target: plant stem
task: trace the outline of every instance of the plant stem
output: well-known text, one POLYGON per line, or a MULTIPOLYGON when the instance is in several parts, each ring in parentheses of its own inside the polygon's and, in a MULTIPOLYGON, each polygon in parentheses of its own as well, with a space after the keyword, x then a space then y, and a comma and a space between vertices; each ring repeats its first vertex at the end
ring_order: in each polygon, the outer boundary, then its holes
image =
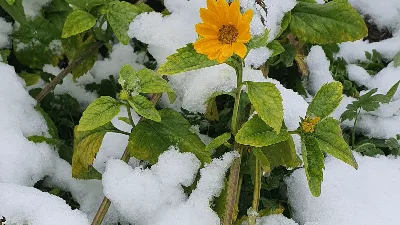
POLYGON ((355 118, 352 130, 352 137, 351 137, 352 139, 351 146, 353 150, 355 147, 355 132, 356 126, 360 112, 359 108, 357 111, 357 116, 355 118))
POLYGON ((49 84, 47 84, 45 88, 43 88, 41 92, 35 97, 36 102, 37 101, 38 105, 42 99, 58 84, 76 67, 82 63, 86 58, 97 52, 99 48, 104 44, 100 42, 96 42, 91 46, 84 52, 75 60, 71 63, 64 69, 53 79, 51 80, 49 84))
MULTIPOLYGON (((92 225, 101 225, 102 222, 108 210, 111 203, 109 199, 106 197, 104 197, 102 202, 93 220, 92 225)), ((157 102, 158 102, 161 97, 162 94, 161 93, 157 93, 152 95, 150 100, 154 106, 157 102)), ((122 156, 121 155, 121 160, 127 163, 129 161, 130 157, 128 148, 126 148, 122 156)), ((144 119, 142 116, 138 123, 142 122, 144 119)), ((128 114, 130 115, 130 110, 128 110, 128 114)), ((131 122, 132 122, 133 125, 133 119, 131 122)), ((131 115, 130 118, 131 120, 131 115)))
MULTIPOLYGON (((240 176, 240 171, 243 146, 235 142, 234 144, 234 148, 240 155, 240 157, 235 159, 230 168, 228 184, 227 185, 227 194, 225 206, 225 210, 223 219, 222 224, 225 225, 231 225, 236 217, 237 211, 237 207, 240 193, 238 195, 240 176)), ((231 130, 233 135, 236 135, 238 131, 241 124, 240 123, 238 113, 239 115, 239 109, 241 92, 242 82, 243 69, 242 60, 238 58, 239 62, 235 68, 237 76, 237 82, 236 95, 233 113, 231 125, 231 130)))
POLYGON ((261 166, 259 160, 256 159, 255 171, 254 184, 253 199, 252 204, 252 208, 253 212, 249 215, 249 225, 255 225, 256 223, 257 214, 258 210, 260 196, 261 184, 261 166))
POLYGON ((135 126, 131 113, 131 109, 128 103, 126 106, 129 119, 130 123, 131 121, 131 126, 134 127, 135 126))

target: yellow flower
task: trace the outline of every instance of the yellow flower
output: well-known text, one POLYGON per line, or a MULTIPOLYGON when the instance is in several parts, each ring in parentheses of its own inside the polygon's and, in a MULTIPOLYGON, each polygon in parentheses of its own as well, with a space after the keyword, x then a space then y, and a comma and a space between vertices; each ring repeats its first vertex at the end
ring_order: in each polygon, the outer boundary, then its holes
POLYGON ((320 121, 320 117, 316 117, 313 119, 309 118, 311 117, 306 117, 304 121, 302 123, 302 128, 303 132, 308 133, 313 133, 314 131, 314 126, 320 121))
POLYGON ((248 10, 242 15, 240 12, 240 5, 238 0, 234 0, 230 5, 224 0, 207 0, 207 8, 200 8, 200 15, 203 22, 196 25, 196 31, 202 38, 198 40, 194 43, 194 48, 198 53, 207 55, 210 60, 216 60, 220 63, 222 63, 234 53, 243 58, 245 57, 247 50, 245 44, 251 39, 250 30, 250 24, 253 14, 252 10, 248 10))

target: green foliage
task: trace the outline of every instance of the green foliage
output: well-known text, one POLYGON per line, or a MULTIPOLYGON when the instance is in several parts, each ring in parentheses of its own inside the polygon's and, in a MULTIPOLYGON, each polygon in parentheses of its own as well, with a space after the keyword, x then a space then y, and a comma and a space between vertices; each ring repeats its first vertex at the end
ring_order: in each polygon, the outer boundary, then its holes
POLYGON ((127 33, 128 29, 129 29, 129 25, 135 17, 139 14, 143 12, 149 11, 147 7, 139 6, 139 7, 128 2, 121 1, 113 1, 109 3, 108 2, 106 12, 107 20, 112 28, 116 36, 120 42, 126 45, 130 42, 130 38, 127 33))
POLYGON ((80 9, 89 11, 95 6, 97 6, 105 4, 108 2, 113 1, 111 0, 67 0, 65 1, 72 5, 80 9))
POLYGON ((294 9, 291 12, 290 31, 302 41, 314 44, 324 44, 335 43, 358 40, 366 36, 367 36, 368 31, 363 19, 347 1, 340 0, 336 0, 323 4, 319 4, 304 2, 298 2, 294 9))
POLYGON ((247 44, 247 48, 249 52, 252 49, 263 47, 267 46, 268 37, 269 33, 269 31, 270 30, 266 29, 263 34, 256 36, 252 37, 252 38, 247 44))
POLYGON ((260 117, 266 124, 273 128, 273 130, 279 133, 282 125, 283 117, 283 111, 282 98, 279 91, 273 83, 265 82, 252 82, 248 81, 250 82, 246 82, 246 86, 249 99, 260 117))
POLYGON ((225 133, 217 137, 210 143, 206 146, 205 151, 209 151, 213 150, 226 143, 231 138, 231 134, 229 133, 225 133))
POLYGON ((131 94, 146 93, 144 94, 155 93, 161 93, 165 92, 170 93, 174 93, 174 90, 169 86, 168 82, 152 70, 146 68, 135 71, 131 65, 125 65, 121 67, 120 73, 120 77, 118 81, 122 88, 127 91, 131 94))
POLYGON ((319 117, 322 119, 330 115, 337 107, 340 103, 342 99, 342 92, 343 88, 341 83, 339 82, 330 82, 332 83, 325 84, 322 86, 315 96, 312 101, 309 105, 307 111, 307 116, 315 117, 319 117))
POLYGON ((357 169, 358 166, 350 150, 350 148, 343 138, 342 133, 340 126, 340 122, 332 118, 326 118, 315 125, 315 131, 312 135, 315 137, 321 151, 325 152, 334 157, 348 164, 357 169))
POLYGON ((76 10, 69 14, 65 21, 62 33, 62 38, 67 38, 74 35, 78 34, 90 29, 91 28, 96 24, 96 18, 92 15, 84 11, 80 10, 76 10))
POLYGON ((250 120, 243 124, 242 128, 238 132, 235 138, 236 142, 241 144, 248 145, 256 147, 261 147, 270 145, 275 144, 288 139, 290 135, 286 130, 282 129, 278 135, 273 128, 267 125, 258 115, 254 115, 250 120))
POLYGON ((292 44, 288 44, 284 46, 284 50, 280 55, 280 61, 284 63, 286 66, 287 67, 291 67, 293 64, 294 59, 295 61, 296 53, 296 49, 294 45, 292 44))
POLYGON ((0 62, 7 63, 8 63, 8 59, 7 61, 9 54, 10 56, 11 51, 7 49, 2 49, 4 50, 0 50, 0 62))
POLYGON ((324 169, 324 156, 322 152, 319 147, 318 142, 315 137, 308 135, 302 135, 302 154, 306 175, 308 182, 309 187, 311 192, 313 196, 318 197, 321 192, 321 185, 323 178, 323 173, 322 169, 324 169))
POLYGON ((31 73, 23 72, 18 75, 23 79, 24 79, 26 86, 30 86, 35 84, 41 79, 40 75, 35 74, 31 73))
POLYGON ((379 108, 381 102, 382 103, 389 103, 393 96, 395 94, 400 83, 400 81, 397 82, 397 83, 390 88, 386 95, 380 94, 374 94, 378 91, 377 90, 376 88, 371 90, 365 94, 361 96, 358 100, 354 101, 346 107, 348 109, 342 113, 341 117, 341 121, 350 120, 350 121, 356 118, 357 118, 360 109, 362 109, 368 112, 373 111, 374 111, 379 108))
POLYGON ((27 23, 27 20, 25 16, 24 9, 22 5, 22 1, 24 0, 8 0, 6 1, 0 1, 0 5, 2 9, 4 9, 7 13, 11 15, 13 19, 21 24, 23 24, 27 23), (8 1, 13 1, 13 4, 9 4, 10 2, 8 1))
POLYGON ((158 122, 160 122, 161 118, 159 113, 152 103, 145 97, 140 95, 136 95, 134 96, 130 96, 127 100, 129 104, 137 113, 145 118, 158 122))
POLYGON ((194 133, 191 132, 191 124, 181 115, 179 113, 169 109, 164 109, 159 112, 161 116, 161 122, 155 122, 151 120, 145 120, 137 125, 136 126, 131 133, 128 145, 128 149, 131 157, 135 157, 136 159, 145 160, 153 164, 157 162, 158 156, 168 149, 172 145, 177 146, 181 152, 190 152, 196 155, 199 160, 204 163, 209 163, 211 160, 211 156, 210 152, 205 150, 205 146, 198 136, 194 133))
POLYGON ((107 96, 103 96, 93 101, 87 108, 83 113, 82 117, 79 122, 79 126, 77 127, 77 131, 88 131, 104 125, 111 121, 120 111, 120 108, 122 104, 118 101, 112 98, 107 96))
POLYGON ((161 65, 157 72, 163 75, 171 75, 183 72, 199 69, 216 65, 219 63, 214 60, 209 60, 206 55, 201 54, 197 53, 192 44, 188 44, 187 46, 182 48, 178 49, 176 53, 171 55, 167 57, 167 62, 161 65))
POLYGON ((265 156, 266 156, 270 164, 272 170, 280 166, 283 166, 287 168, 295 168, 301 165, 301 161, 298 157, 296 152, 295 145, 291 136, 287 136, 289 137, 285 140, 281 142, 271 145, 263 147, 260 148, 265 156))
POLYGON ((106 123, 106 124, 91 130, 80 132, 76 126, 74 133, 74 152, 72 160, 72 177, 80 179, 101 179, 101 174, 94 169, 91 165, 92 165, 97 153, 99 150, 104 137, 107 132, 119 132, 111 123, 106 123))
POLYGON ((399 52, 394 56, 393 61, 393 66, 396 67, 400 66, 400 52, 399 52))
POLYGON ((381 54, 374 49, 373 51, 372 49, 372 54, 368 52, 365 52, 366 57, 368 61, 364 62, 359 62, 358 65, 362 67, 371 75, 375 75, 384 68, 387 66, 383 63, 383 62, 381 54))
POLYGON ((272 54, 270 57, 273 57, 278 55, 286 51, 285 50, 285 49, 278 41, 274 40, 267 44, 267 47, 274 52, 272 54))

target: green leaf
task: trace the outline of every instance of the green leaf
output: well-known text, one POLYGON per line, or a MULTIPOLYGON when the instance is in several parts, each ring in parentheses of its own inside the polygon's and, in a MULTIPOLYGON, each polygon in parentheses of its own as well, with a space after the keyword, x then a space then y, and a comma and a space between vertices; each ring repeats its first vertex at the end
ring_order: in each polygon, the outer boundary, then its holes
POLYGON ((92 7, 105 4, 109 1, 107 0, 65 0, 65 1, 74 6, 83 10, 90 10, 92 7))
POLYGON ((21 24, 18 30, 13 33, 13 47, 14 53, 19 62, 32 68, 42 69, 45 64, 57 65, 58 61, 62 56, 55 52, 53 52, 49 46, 52 41, 59 39, 61 35, 61 31, 62 27, 56 26, 49 21, 41 17, 37 17, 36 19, 27 23, 21 24))
POLYGON ((288 139, 290 135, 287 131, 282 129, 280 133, 278 134, 269 126, 257 115, 254 115, 250 120, 243 124, 243 125, 236 135, 235 139, 238 143, 252 146, 257 147, 261 147, 270 145, 275 144, 288 139))
POLYGON ((118 120, 122 121, 132 126, 130 119, 127 117, 118 117, 118 120))
POLYGON ((47 113, 47 112, 42 109, 38 104, 36 107, 35 105, 35 110, 39 112, 43 117, 46 122, 48 129, 49 134, 53 139, 57 139, 59 138, 58 134, 58 130, 55 124, 48 114, 47 113))
POLYGON ((357 169, 358 167, 357 163, 354 158, 351 152, 350 148, 343 138, 342 132, 340 126, 340 122, 330 117, 318 122, 315 126, 315 131, 313 135, 316 139, 321 150, 342 161, 348 164, 357 169))
POLYGON ((8 56, 10 55, 11 51, 8 49, 2 49, 4 50, 0 50, 0 62, 6 63, 7 65, 8 61, 8 56))
POLYGON ((342 95, 343 87, 341 83, 336 81, 336 82, 327 83, 323 85, 317 93, 312 101, 308 107, 307 112, 307 116, 314 117, 319 117, 322 119, 330 115, 337 107, 340 103, 342 99, 342 95))
POLYGON ((273 53, 270 57, 270 58, 278 55, 284 52, 285 50, 285 48, 278 42, 280 41, 274 40, 267 44, 267 46, 268 48, 273 51, 273 53))
POLYGON ((85 131, 92 130, 105 124, 109 122, 120 112, 120 107, 123 104, 109 96, 102 96, 91 103, 86 109, 83 113, 78 125, 77 130, 80 131, 85 131))
POLYGON ((107 20, 112 28, 116 36, 121 43, 125 45, 129 44, 130 38, 127 32, 129 28, 129 25, 135 17, 139 14, 143 12, 143 7, 139 7, 128 2, 119 1, 115 1, 108 4, 107 20))
POLYGON ((121 85, 123 89, 135 94, 138 93, 161 93, 165 92, 170 93, 174 93, 174 90, 169 86, 168 82, 152 70, 146 68, 135 71, 131 65, 125 65, 121 67, 120 73, 120 77, 118 81, 121 85))
POLYGON ((392 86, 389 90, 386 95, 387 99, 387 101, 385 102, 382 103, 389 103, 391 99, 392 99, 396 92, 400 83, 400 80, 392 86))
POLYGON ((33 73, 21 72, 22 73, 18 74, 23 80, 24 78, 25 84, 26 82, 26 86, 30 86, 36 84, 41 79, 40 75, 34 74, 33 73))
MULTIPOLYGON (((83 41, 84 35, 76 35, 67 39, 63 39, 63 46, 65 46, 65 54, 70 62, 74 61, 81 57, 85 53, 87 53, 89 48, 93 48, 93 45, 97 43, 93 36, 85 37, 85 41, 83 41)), ((88 55, 79 65, 72 69, 73 78, 76 79, 82 76, 88 72, 93 66, 97 59, 97 55, 98 51, 93 51, 92 55, 88 55)))
POLYGON ((269 31, 268 29, 265 29, 264 33, 260 35, 256 36, 253 36, 247 44, 247 48, 249 52, 252 49, 263 47, 265 47, 267 44, 268 39, 269 31))
POLYGON ((6 0, 6 1, 9 5, 13 5, 15 1, 16 0, 6 0))
POLYGON ((290 31, 301 40, 313 44, 322 44, 337 43, 349 41, 353 41, 361 39, 367 35, 368 31, 363 19, 351 5, 346 1, 332 1, 325 4, 318 4, 303 2, 299 2, 292 11, 292 16, 290 24, 290 31))
POLYGON ((78 34, 90 29, 91 28, 96 24, 96 18, 92 15, 84 11, 80 10, 76 10, 69 14, 65 21, 62 33, 62 38, 67 38, 74 35, 78 34))
POLYGON ((2 1, 0 0, 0 7, 9 14, 13 19, 21 24, 23 24, 27 23, 27 19, 26 19, 24 11, 24 7, 22 5, 22 0, 12 0, 2 1), (12 1, 13 3, 14 4, 9 4, 10 2, 8 1, 12 1))
POLYGON ((183 72, 199 69, 212 66, 219 64, 216 60, 209 60, 206 55, 200 54, 196 52, 192 44, 189 44, 185 47, 181 48, 177 50, 177 52, 167 57, 167 62, 161 65, 157 72, 163 75, 171 75, 183 72))
POLYGON ((285 65, 287 67, 291 67, 293 64, 294 59, 295 61, 296 53, 296 49, 294 45, 292 44, 288 44, 284 46, 285 51, 280 54, 280 61, 282 61, 285 65))
POLYGON ((280 92, 275 85, 275 84, 267 82, 246 82, 246 86, 249 99, 260 117, 266 124, 270 126, 279 134, 282 124, 283 118, 283 111, 282 98, 280 92))
POLYGON ((280 35, 286 30, 290 23, 292 15, 291 17, 291 11, 290 11, 286 13, 283 18, 281 22, 281 29, 279 33, 276 37, 282 36, 280 35))
POLYGON ((372 157, 378 155, 385 155, 385 154, 381 149, 377 148, 374 144, 370 143, 365 143, 359 146, 355 149, 353 149, 357 152, 361 152, 360 153, 366 156, 368 156, 372 157))
POLYGON ((393 65, 395 68, 399 66, 400 66, 400 52, 399 52, 394 56, 393 61, 393 65))
POLYGON ((318 141, 313 137, 309 135, 302 135, 301 140, 302 138, 302 154, 306 175, 310 190, 313 196, 318 197, 321 193, 321 185, 323 178, 324 160, 324 156, 322 152, 319 148, 318 141))
POLYGON ((301 162, 301 159, 299 162, 296 152, 295 145, 291 136, 289 135, 287 139, 281 142, 271 145, 260 148, 269 161, 271 168, 271 170, 275 168, 280 166, 284 166, 287 168, 294 168, 300 166, 301 162))
POLYGON ((262 168, 265 173, 270 173, 271 171, 271 167, 270 163, 268 159, 261 150, 262 149, 256 148, 254 148, 251 150, 254 155, 260 163, 260 164, 262 168))
POLYGON ((74 147, 72 161, 72 175, 74 178, 85 179, 101 179, 101 174, 98 172, 91 166, 101 146, 104 137, 107 132, 114 132, 118 131, 111 123, 107 123, 102 126, 92 130, 82 132, 78 131, 78 127, 75 127, 74 132, 74 147))
POLYGON ((57 147, 63 144, 62 142, 56 139, 50 138, 48 138, 43 136, 33 135, 35 136, 31 136, 27 137, 28 140, 35 143, 41 143, 43 142, 57 147))
POLYGON ((226 142, 231 138, 231 134, 229 133, 225 133, 217 137, 210 143, 206 146, 205 151, 210 151, 215 149, 222 145, 226 142))
POLYGON ((196 134, 191 132, 191 124, 179 113, 170 109, 164 109, 159 111, 161 118, 161 122, 155 122, 151 120, 145 120, 139 123, 133 130, 130 136, 129 142, 127 147, 131 156, 137 159, 149 161, 152 164, 156 163, 160 154, 167 150, 172 145, 177 146, 181 152, 190 152, 196 155, 199 160, 204 163, 209 163, 211 160, 210 152, 205 150, 205 145, 196 134))
POLYGON ((128 102, 129 104, 135 111, 137 113, 145 118, 158 122, 160 122, 161 118, 159 113, 152 103, 145 97, 140 95, 136 95, 128 98, 128 102))

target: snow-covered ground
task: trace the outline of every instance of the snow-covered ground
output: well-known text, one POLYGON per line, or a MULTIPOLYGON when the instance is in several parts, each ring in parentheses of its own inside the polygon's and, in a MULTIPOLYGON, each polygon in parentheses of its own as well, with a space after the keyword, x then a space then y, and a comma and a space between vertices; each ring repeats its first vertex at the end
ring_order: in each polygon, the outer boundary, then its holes
MULTIPOLYGON (((97 210, 104 195, 111 199, 112 204, 104 223, 109 224, 117 222, 141 225, 220 225, 220 220, 215 212, 211 209, 210 202, 219 195, 223 187, 225 174, 237 153, 228 153, 200 169, 200 161, 192 153, 180 153, 173 147, 161 155, 157 164, 145 169, 134 158, 127 164, 119 160, 129 138, 122 134, 107 134, 93 166, 103 174, 103 180, 77 180, 71 177, 71 166, 59 157, 55 148, 47 144, 28 141, 27 137, 35 135, 50 136, 44 117, 35 109, 35 100, 29 96, 24 82, 15 72, 13 67, 0 63, 0 204, 0 216, 7 216, 7 224, 49 225, 64 224, 84 225, 89 224, 97 210), (71 193, 80 205, 80 209, 73 210, 60 198, 35 189, 33 185, 42 179, 47 187, 56 186, 71 193), (199 168, 201 177, 195 190, 188 197, 181 186, 189 187, 194 181, 199 168)), ((343 163, 330 157, 326 158, 322 194, 317 199, 310 194, 303 169, 297 169, 287 180, 289 202, 292 208, 293 220, 277 215, 257 219, 257 225, 400 225, 397 214, 400 197, 400 159, 393 157, 367 157, 355 154, 360 169, 355 170, 343 163)), ((393 33, 393 37, 379 42, 371 43, 362 40, 339 44, 340 50, 336 57, 343 57, 348 63, 347 69, 351 80, 370 89, 377 88, 379 93, 386 93, 393 84, 400 80, 400 68, 390 64, 374 76, 370 76, 366 70, 355 63, 359 60, 366 60, 365 51, 377 50, 389 62, 400 50, 400 0, 348 0, 363 15, 368 15, 379 28, 385 28, 393 33)), ((207 6, 204 0, 163 0, 171 15, 163 17, 160 13, 153 12, 140 15, 130 24, 129 36, 150 45, 148 49, 160 65, 166 61, 166 57, 198 38, 193 26, 200 21, 199 8, 207 6)), ((235 71, 226 64, 183 73, 171 77, 169 82, 178 95, 177 101, 171 106, 164 97, 162 105, 179 110, 183 108, 195 113, 204 113, 206 109, 205 101, 216 91, 232 91, 236 86, 235 71)), ((99 58, 92 69, 75 83, 70 75, 65 78, 63 83, 55 88, 55 94, 68 93, 79 101, 82 109, 97 97, 96 93, 85 91, 84 84, 99 82, 110 75, 117 77, 121 66, 129 63, 136 69, 144 68, 143 63, 147 60, 142 53, 135 53, 133 46, 114 43, 109 58, 99 58)), ((263 77, 261 71, 252 69, 250 65, 258 66, 270 57, 272 51, 265 47, 252 50, 245 60, 247 66, 244 70, 244 80, 275 83, 283 98, 285 124, 290 129, 296 129, 300 120, 305 114, 310 99, 305 100, 301 95, 283 87, 278 81, 263 77)), ((375 112, 362 112, 355 131, 369 137, 387 139, 400 134, 400 91, 397 91, 390 103, 383 105, 375 112)), ((261 34, 266 28, 270 30, 268 40, 272 41, 279 33, 282 17, 295 6, 296 0, 266 0, 270 12, 266 16, 252 0, 241 0, 241 6, 245 9, 252 9, 256 12, 251 25, 252 35, 261 34), (266 18, 266 25, 260 24, 260 15, 266 18)), ((324 83, 334 81, 329 68, 330 63, 321 46, 313 46, 306 60, 310 70, 306 89, 312 96, 324 83)), ((49 0, 23 0, 22 4, 28 17, 34 18, 49 0)), ((11 24, 0 18, 0 48, 10 47, 11 24)), ((337 120, 354 98, 345 97, 333 115, 337 120)), ((128 114, 123 108, 120 114, 112 121, 115 126, 128 132, 131 127, 116 118, 128 114)), ((61 69, 46 64, 42 70, 56 75, 61 69)), ((342 127, 352 127, 352 121, 344 121, 342 127)), ((133 113, 134 122, 138 122, 139 116, 133 113)), ((299 139, 295 139, 298 151, 300 147, 299 139)))

